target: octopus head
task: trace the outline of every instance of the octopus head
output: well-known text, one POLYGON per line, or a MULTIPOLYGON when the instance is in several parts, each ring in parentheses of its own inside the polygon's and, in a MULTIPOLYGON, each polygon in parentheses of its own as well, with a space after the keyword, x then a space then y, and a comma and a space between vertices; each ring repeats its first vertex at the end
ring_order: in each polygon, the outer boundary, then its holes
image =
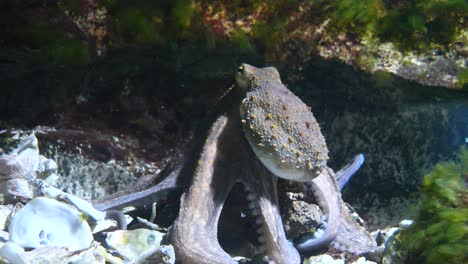
POLYGON ((236 82, 239 87, 245 91, 250 91, 253 87, 257 86, 261 83, 267 81, 273 81, 282 84, 278 70, 274 67, 258 68, 245 63, 240 65, 235 76, 236 82))

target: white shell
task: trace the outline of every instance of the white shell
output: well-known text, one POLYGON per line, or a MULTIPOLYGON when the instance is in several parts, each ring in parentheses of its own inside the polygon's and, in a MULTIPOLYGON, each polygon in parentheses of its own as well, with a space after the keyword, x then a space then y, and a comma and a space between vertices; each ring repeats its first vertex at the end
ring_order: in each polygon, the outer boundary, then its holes
POLYGON ((10 242, 6 242, 0 249, 0 258, 1 256, 0 262, 4 263, 3 262, 2 260, 6 260, 10 261, 7 263, 24 264, 29 264, 28 258, 26 257, 24 249, 14 243, 10 242))
POLYGON ((63 248, 53 247, 43 247, 30 251, 26 252, 26 255, 30 261, 31 264, 52 264, 50 263, 59 264, 105 264, 105 258, 103 253, 93 247, 89 248, 89 249, 77 252, 70 252, 63 248))
POLYGON ((106 242, 109 247, 117 251, 118 254, 124 257, 129 260, 134 260, 147 253, 156 249, 160 247, 160 243, 163 237, 163 234, 157 231, 146 229, 137 229, 133 230, 118 230, 107 234, 106 242))
POLYGON ((49 198, 41 197, 32 200, 14 215, 9 226, 10 240, 22 247, 29 248, 35 248, 47 246, 55 246, 64 247, 71 251, 81 250, 89 247, 93 239, 90 228, 86 221, 81 217, 81 213, 73 207, 49 198))

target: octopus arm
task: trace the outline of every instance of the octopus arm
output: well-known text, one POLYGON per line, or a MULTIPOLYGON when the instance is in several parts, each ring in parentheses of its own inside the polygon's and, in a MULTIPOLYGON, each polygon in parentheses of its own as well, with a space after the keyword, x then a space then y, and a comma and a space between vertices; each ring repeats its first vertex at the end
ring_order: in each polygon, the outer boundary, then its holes
POLYGON ((310 254, 332 243, 337 237, 340 231, 343 220, 344 203, 341 197, 341 190, 362 165, 364 161, 364 154, 358 154, 346 165, 341 170, 336 173, 336 177, 331 169, 326 169, 316 178, 306 184, 313 192, 316 198, 318 204, 323 210, 326 217, 326 222, 323 234, 317 238, 313 238, 300 242, 295 245, 300 252, 304 254, 310 254))
POLYGON ((339 171, 336 174, 336 178, 340 191, 344 188, 349 181, 359 169, 360 169, 363 164, 365 160, 365 158, 363 154, 357 154, 352 160, 339 171))
POLYGON ((341 216, 342 204, 341 195, 337 187, 335 180, 328 170, 326 169, 317 177, 307 184, 313 191, 318 204, 322 209, 326 216, 326 221, 324 233, 319 237, 310 239, 295 245, 299 252, 306 254, 310 254, 328 245, 335 240, 339 231, 341 223, 341 216))

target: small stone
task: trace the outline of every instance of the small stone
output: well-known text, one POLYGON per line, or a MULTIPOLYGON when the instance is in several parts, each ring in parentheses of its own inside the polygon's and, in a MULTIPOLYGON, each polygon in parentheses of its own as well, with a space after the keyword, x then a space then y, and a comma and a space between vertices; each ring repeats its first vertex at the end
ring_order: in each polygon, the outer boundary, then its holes
POLYGON ((382 264, 405 264, 408 252, 402 246, 399 238, 399 233, 396 233, 396 235, 390 237, 387 242, 385 246, 385 249, 382 258, 382 264))
POLYGON ((5 186, 3 191, 5 203, 9 204, 13 204, 17 202, 21 202, 25 203, 29 201, 33 198, 34 194, 34 188, 27 179, 21 178, 14 178, 1 185, 5 186))
POLYGON ((343 259, 333 259, 330 255, 324 254, 323 255, 313 256, 303 261, 305 262, 302 263, 307 264, 343 264, 345 263, 343 259))
POLYGON ((322 213, 320 209, 317 205, 308 203, 303 201, 292 201, 292 205, 291 205, 284 224, 287 237, 295 238, 303 234, 315 229, 316 226, 321 223, 321 219, 322 213))
POLYGON ((402 230, 406 230, 410 228, 414 223, 414 221, 413 220, 405 219, 406 220, 402 220, 399 224, 399 228, 402 230))
POLYGON ((157 251, 149 257, 140 263, 145 264, 151 264, 155 263, 162 264, 174 264, 175 262, 175 253, 172 245, 166 245, 159 247, 157 251))
POLYGON ((366 259, 365 257, 360 257, 359 259, 352 263, 350 264, 377 264, 376 262, 367 260, 366 259))
POLYGON ((25 253, 30 262, 29 263, 41 264, 58 263, 88 264, 105 264, 105 259, 103 253, 93 247, 91 247, 88 249, 77 252, 71 252, 63 248, 59 247, 43 247, 25 253))

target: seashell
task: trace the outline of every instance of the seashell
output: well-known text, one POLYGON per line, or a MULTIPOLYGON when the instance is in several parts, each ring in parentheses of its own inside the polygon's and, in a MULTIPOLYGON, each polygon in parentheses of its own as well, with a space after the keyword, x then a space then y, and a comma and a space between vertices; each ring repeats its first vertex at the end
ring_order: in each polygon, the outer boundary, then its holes
POLYGON ((93 240, 92 234, 89 226, 78 210, 68 204, 62 203, 52 199, 43 197, 39 197, 32 200, 14 215, 9 225, 10 241, 24 248, 35 248, 47 246, 53 246, 64 247, 71 251, 74 251, 88 248, 93 240))
POLYGON ((39 264, 62 263, 65 264, 67 263, 80 264, 105 264, 105 257, 100 251, 93 247, 90 247, 89 249, 77 252, 70 252, 63 248, 57 247, 42 247, 25 253, 30 261, 30 263, 39 264))
POLYGON ((55 199, 60 200, 65 200, 69 203, 73 205, 79 210, 92 218, 97 221, 105 220, 106 213, 99 210, 95 209, 91 203, 79 197, 65 192, 59 189, 49 185, 43 181, 39 179, 35 180, 36 189, 36 195, 44 196, 55 199))
POLYGON ((136 229, 134 230, 119 230, 112 232, 108 233, 106 238, 106 242, 109 247, 113 249, 120 255, 129 260, 133 260, 137 259, 141 256, 146 254, 160 247, 160 244, 164 234, 154 230, 146 229, 136 229))
POLYGON ((8 263, 21 264, 46 264, 57 263, 64 264, 68 263, 81 264, 105 264, 105 259, 104 254, 94 247, 90 247, 89 249, 78 252, 71 252, 61 247, 43 247, 31 251, 25 252, 23 248, 11 242, 7 242, 4 246, 0 248, 0 260, 8 260, 8 263))
POLYGON ((7 263, 24 264, 28 264, 30 263, 25 253, 24 249, 16 244, 11 242, 6 242, 0 249, 0 260, 3 264, 3 260, 8 260, 9 262, 7 263))

